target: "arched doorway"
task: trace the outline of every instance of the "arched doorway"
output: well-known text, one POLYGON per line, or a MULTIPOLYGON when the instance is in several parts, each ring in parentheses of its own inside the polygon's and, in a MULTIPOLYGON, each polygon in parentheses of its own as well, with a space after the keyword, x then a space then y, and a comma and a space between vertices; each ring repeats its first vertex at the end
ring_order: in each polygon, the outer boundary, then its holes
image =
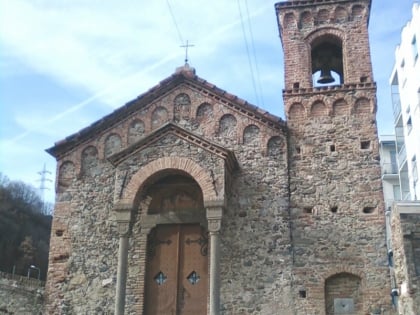
POLYGON ((144 313, 148 315, 176 315, 205 314, 207 310, 208 282, 208 241, 207 230, 197 222, 187 219, 191 217, 196 218, 198 212, 205 218, 202 192, 196 181, 188 175, 180 173, 161 176, 145 187, 145 192, 150 198, 147 214, 152 216, 165 217, 165 224, 158 224, 149 232, 147 244, 144 313))
POLYGON ((347 272, 343 272, 334 275, 326 279, 325 284, 325 295, 326 313, 327 315, 340 314, 362 314, 362 296, 361 278, 358 276, 347 272))

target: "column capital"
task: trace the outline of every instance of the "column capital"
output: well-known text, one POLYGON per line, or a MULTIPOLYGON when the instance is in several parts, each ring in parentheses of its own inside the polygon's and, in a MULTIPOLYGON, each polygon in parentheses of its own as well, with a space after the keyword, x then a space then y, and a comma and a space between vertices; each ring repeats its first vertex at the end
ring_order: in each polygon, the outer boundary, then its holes
POLYGON ((224 200, 212 200, 210 201, 206 201, 205 200, 204 205, 206 209, 206 215, 208 222, 208 229, 210 233, 218 233, 220 230, 221 226, 221 222, 223 214, 224 204, 224 200))
POLYGON ((221 219, 208 219, 208 230, 210 234, 218 234, 219 230, 220 232, 221 224, 221 219))
POLYGON ((120 237, 128 237, 130 233, 130 222, 117 222, 117 227, 118 233, 120 237))
POLYGON ((130 227, 132 219, 132 207, 129 205, 121 204, 117 204, 114 208, 115 220, 117 224, 118 234, 119 232, 120 237, 128 237, 128 236, 130 232, 130 227))
POLYGON ((207 208, 206 211, 206 215, 208 223, 208 229, 210 233, 218 232, 220 230, 223 212, 223 208, 219 207, 217 208, 207 208))

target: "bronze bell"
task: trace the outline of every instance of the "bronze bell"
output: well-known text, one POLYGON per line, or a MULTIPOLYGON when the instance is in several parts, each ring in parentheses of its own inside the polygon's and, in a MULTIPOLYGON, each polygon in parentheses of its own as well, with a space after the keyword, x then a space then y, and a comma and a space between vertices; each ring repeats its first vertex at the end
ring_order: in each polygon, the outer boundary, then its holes
POLYGON ((334 82, 336 80, 332 77, 331 72, 331 71, 327 69, 321 69, 321 74, 318 80, 317 79, 317 83, 324 84, 326 84, 334 82))

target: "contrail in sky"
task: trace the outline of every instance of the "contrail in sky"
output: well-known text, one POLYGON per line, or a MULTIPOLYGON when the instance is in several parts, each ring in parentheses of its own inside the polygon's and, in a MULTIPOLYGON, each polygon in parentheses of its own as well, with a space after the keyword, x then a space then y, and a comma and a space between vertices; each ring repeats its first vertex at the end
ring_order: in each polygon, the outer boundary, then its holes
MULTIPOLYGON (((76 111, 82 108, 103 96, 108 94, 124 84, 128 81, 134 80, 137 76, 142 76, 146 73, 153 70, 166 63, 184 54, 180 50, 178 53, 174 53, 163 58, 159 61, 149 66, 142 70, 117 81, 84 100, 72 106, 64 111, 53 116, 42 123, 42 127, 57 121, 71 113, 76 111)), ((211 33, 201 39, 201 43, 214 40, 221 37, 223 33, 241 23, 240 18, 215 30, 211 33)), ((30 134, 40 129, 38 128, 31 128, 9 140, 5 141, 6 146, 17 142, 30 134)), ((262 7, 254 12, 251 17, 257 16, 263 13, 267 9, 273 6, 262 6, 262 7)))

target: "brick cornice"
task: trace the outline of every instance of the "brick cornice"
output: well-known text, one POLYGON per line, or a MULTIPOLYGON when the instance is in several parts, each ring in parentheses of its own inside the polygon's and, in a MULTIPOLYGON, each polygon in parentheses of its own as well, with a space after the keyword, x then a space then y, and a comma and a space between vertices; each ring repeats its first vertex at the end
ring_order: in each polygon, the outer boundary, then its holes
MULTIPOLYGON (((324 4, 328 5, 332 4, 347 3, 351 2, 349 3, 356 2, 353 0, 288 0, 290 1, 285 1, 276 3, 275 6, 277 12, 282 9, 285 8, 291 8, 302 7, 318 5, 317 6, 324 4)), ((371 3, 371 0, 360 0, 358 1, 365 2, 369 2, 369 7, 371 3)))
POLYGON ((319 94, 331 94, 331 92, 345 92, 357 90, 369 90, 376 91, 376 83, 375 82, 371 83, 352 83, 340 85, 317 87, 304 88, 288 89, 283 90, 283 96, 285 97, 310 95, 319 94))
POLYGON ((180 86, 185 85, 216 100, 229 107, 233 110, 252 119, 264 124, 271 128, 285 130, 286 124, 281 118, 271 114, 244 100, 219 88, 215 85, 199 77, 190 71, 178 71, 176 72, 133 100, 127 103, 113 112, 76 133, 71 135, 60 141, 56 142, 54 146, 45 150, 50 154, 58 159, 65 154, 81 144, 86 142, 112 128, 118 123, 122 122, 128 117, 141 109, 146 108, 158 99, 180 86))

